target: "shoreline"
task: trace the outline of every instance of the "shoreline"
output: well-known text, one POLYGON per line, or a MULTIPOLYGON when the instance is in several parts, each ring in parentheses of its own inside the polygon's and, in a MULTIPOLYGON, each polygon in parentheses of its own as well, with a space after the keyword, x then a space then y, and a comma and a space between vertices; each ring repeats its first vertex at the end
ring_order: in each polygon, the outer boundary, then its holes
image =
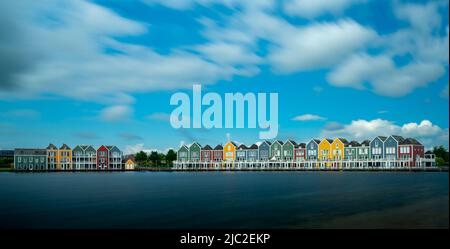
POLYGON ((25 173, 53 173, 76 172, 103 172, 107 173, 112 172, 138 172, 142 171, 153 172, 223 172, 227 171, 232 172, 295 172, 293 171, 299 172, 303 171, 304 172, 345 172, 343 171, 352 172, 449 172, 449 167, 444 167, 442 168, 410 168, 388 169, 379 168, 361 169, 332 169, 334 168, 326 169, 309 169, 304 168, 290 169, 183 169, 161 168, 152 168, 129 170, 75 170, 59 171, 55 170, 25 171, 20 171, 11 169, 9 170, 0 170, 0 175, 2 172, 25 173))

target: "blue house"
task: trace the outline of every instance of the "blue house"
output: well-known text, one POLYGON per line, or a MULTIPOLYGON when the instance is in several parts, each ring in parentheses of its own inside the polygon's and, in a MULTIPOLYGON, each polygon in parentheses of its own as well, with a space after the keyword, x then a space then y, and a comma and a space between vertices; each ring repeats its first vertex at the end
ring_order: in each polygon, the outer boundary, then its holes
POLYGON ((259 148, 258 147, 256 144, 254 144, 249 147, 248 146, 247 153, 247 160, 250 161, 255 162, 253 161, 258 161, 259 148))
POLYGON ((269 161, 270 157, 270 152, 271 142, 267 141, 263 141, 259 146, 259 160, 262 161, 269 161))
POLYGON ((385 149, 384 150, 385 154, 384 158, 391 160, 396 160, 398 157, 398 150, 399 144, 403 142, 405 140, 403 137, 395 135, 391 135, 385 140, 384 145, 385 149))
POLYGON ((246 161, 247 159, 247 153, 248 147, 246 145, 242 144, 238 146, 236 150, 236 161, 246 161))
POLYGON ((309 160, 317 160, 318 158, 318 146, 320 142, 320 140, 318 139, 313 139, 309 141, 306 146, 306 159, 309 160))
POLYGON ((382 136, 376 136, 370 143, 370 157, 373 159, 380 159, 384 158, 385 155, 384 150, 384 143, 387 138, 388 137, 382 136))

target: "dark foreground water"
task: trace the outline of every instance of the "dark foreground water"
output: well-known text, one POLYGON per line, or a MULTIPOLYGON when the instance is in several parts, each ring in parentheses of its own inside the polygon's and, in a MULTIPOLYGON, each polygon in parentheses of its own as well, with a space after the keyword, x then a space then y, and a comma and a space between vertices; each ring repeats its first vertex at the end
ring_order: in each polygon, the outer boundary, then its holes
POLYGON ((118 172, 116 173, 0 173, 0 228, 449 228, 449 173, 367 172, 162 172, 118 172))

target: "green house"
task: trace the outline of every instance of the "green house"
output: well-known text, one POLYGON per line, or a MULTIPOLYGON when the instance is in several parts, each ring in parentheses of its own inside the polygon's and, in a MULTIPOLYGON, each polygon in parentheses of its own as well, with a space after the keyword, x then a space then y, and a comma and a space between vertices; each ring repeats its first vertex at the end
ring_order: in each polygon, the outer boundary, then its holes
POLYGON ((193 142, 189 148, 189 160, 195 162, 199 162, 200 160, 200 156, 201 148, 202 148, 200 144, 196 142, 193 142))
POLYGON ((360 147, 360 143, 356 141, 351 141, 351 142, 346 144, 344 150, 344 159, 347 160, 355 160, 357 159, 357 155, 359 147, 360 147))
POLYGON ((186 145, 182 145, 178 150, 177 155, 177 161, 182 162, 183 162, 189 161, 189 149, 186 145))
POLYGON ((269 160, 274 161, 280 161, 282 158, 283 142, 279 140, 275 140, 271 145, 270 153, 270 157, 269 160))
POLYGON ((297 145, 295 141, 291 140, 288 140, 283 144, 282 149, 282 160, 285 161, 293 161, 294 159, 294 150, 297 145))

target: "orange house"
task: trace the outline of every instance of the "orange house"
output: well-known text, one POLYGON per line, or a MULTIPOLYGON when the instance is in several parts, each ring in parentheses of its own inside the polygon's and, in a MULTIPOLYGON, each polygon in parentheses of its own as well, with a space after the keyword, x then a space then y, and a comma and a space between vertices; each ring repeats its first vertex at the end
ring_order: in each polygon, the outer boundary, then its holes
POLYGON ((236 155, 236 147, 237 147, 236 143, 230 141, 226 143, 223 148, 223 160, 226 161, 235 161, 236 155))

